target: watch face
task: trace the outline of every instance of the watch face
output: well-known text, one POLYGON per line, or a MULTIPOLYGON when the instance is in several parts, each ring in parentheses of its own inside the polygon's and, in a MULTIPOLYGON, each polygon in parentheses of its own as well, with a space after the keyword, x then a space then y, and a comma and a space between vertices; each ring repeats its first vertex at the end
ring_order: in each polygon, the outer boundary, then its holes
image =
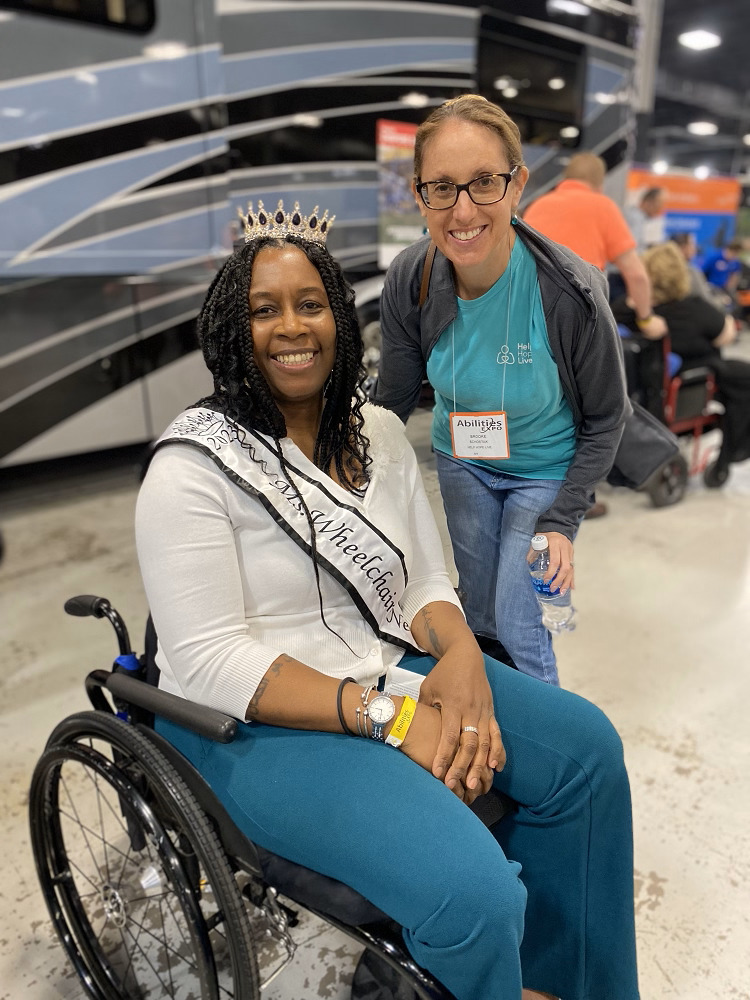
POLYGON ((371 720, 375 723, 381 725, 386 723, 395 716, 395 705, 391 698, 385 695, 378 695, 368 703, 368 713, 371 720))

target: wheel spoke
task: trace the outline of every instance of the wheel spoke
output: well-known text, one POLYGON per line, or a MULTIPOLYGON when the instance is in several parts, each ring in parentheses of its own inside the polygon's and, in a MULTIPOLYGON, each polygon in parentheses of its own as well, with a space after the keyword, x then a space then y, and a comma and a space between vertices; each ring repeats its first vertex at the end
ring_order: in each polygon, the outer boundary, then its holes
POLYGON ((102 996, 118 996, 132 1000, 190 1000, 208 995, 223 1000, 258 997, 259 984, 252 933, 232 868, 221 852, 221 842, 187 785, 156 746, 145 735, 99 712, 71 716, 58 726, 35 770, 30 797, 33 846, 50 915, 79 978, 94 985, 102 996))
POLYGON ((82 822, 80 818, 66 781, 65 777, 60 772, 60 782, 68 799, 69 805, 75 815, 73 817, 68 814, 61 808, 59 810, 61 816, 65 816, 72 822, 77 822, 84 835, 83 839, 90 854, 94 866, 98 871, 98 863, 85 832, 87 829, 82 822))

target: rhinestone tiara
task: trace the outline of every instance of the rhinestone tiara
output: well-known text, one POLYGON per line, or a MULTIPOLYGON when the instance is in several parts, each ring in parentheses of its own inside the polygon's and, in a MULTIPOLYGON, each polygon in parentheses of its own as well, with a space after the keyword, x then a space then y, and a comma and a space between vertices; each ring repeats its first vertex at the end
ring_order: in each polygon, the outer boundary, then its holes
POLYGON ((238 208, 238 214, 244 229, 244 238, 246 243, 263 237, 278 238, 289 236, 295 236, 303 240, 324 245, 335 216, 328 217, 328 210, 319 218, 319 206, 315 206, 310 216, 303 215, 300 210, 299 202, 295 202, 293 212, 284 212, 283 200, 279 200, 276 211, 271 213, 264 209, 263 202, 259 200, 257 213, 253 207, 253 202, 249 203, 246 216, 238 208))

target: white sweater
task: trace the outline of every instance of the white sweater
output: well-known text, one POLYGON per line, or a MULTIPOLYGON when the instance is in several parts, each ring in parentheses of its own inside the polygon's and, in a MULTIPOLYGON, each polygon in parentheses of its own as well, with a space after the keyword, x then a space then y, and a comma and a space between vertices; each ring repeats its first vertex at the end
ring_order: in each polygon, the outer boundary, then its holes
MULTIPOLYGON (((326 622, 355 651, 355 655, 321 621, 313 563, 254 497, 248 496, 218 469, 211 459, 189 444, 165 444, 154 456, 138 497, 136 513, 136 542, 143 581, 159 639, 160 688, 244 719, 247 706, 269 666, 284 652, 328 675, 370 684, 398 663, 404 651, 374 636, 343 587, 320 567, 320 585, 326 622)), ((403 552, 410 579, 399 606, 409 622, 425 604, 444 600, 460 607, 445 569, 440 539, 414 454, 398 416, 366 403, 364 432, 371 442, 371 480, 361 501, 330 480, 327 487, 344 503, 357 507, 403 552)), ((290 462, 304 472, 321 475, 288 437, 281 445, 290 462)))

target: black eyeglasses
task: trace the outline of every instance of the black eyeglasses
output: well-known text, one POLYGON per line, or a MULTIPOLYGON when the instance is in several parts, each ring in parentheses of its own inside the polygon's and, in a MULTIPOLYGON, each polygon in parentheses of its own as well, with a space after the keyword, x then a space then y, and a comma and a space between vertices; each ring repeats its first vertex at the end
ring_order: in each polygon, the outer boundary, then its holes
POLYGON ((433 210, 444 210, 454 207, 461 191, 466 191, 473 202, 478 205, 488 205, 502 201, 506 194, 508 186, 519 168, 517 164, 510 172, 483 174, 465 184, 457 184, 446 181, 430 181, 417 183, 415 186, 425 206, 433 210))

